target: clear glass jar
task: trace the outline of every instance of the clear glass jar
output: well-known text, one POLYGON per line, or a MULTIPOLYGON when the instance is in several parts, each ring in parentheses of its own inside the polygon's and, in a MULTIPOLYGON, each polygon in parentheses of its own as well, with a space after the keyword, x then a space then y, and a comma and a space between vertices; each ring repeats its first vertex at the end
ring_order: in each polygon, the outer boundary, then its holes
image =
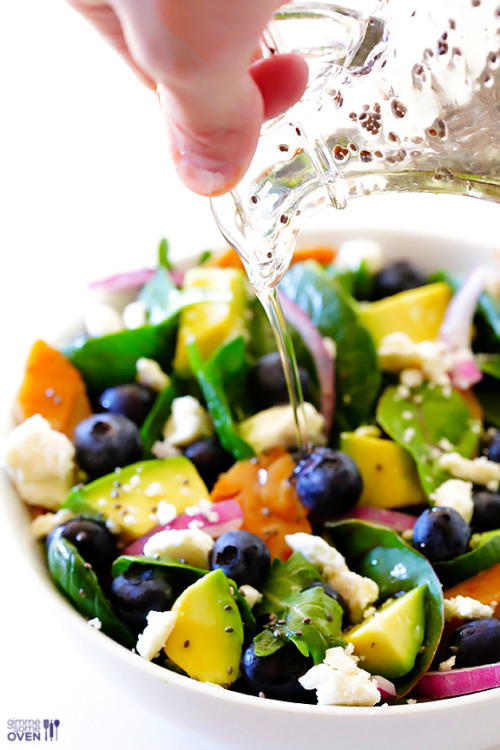
POLYGON ((302 220, 329 203, 342 209, 350 198, 384 192, 443 192, 500 200, 500 0, 373 0, 363 3, 352 0, 341 6, 323 2, 292 2, 281 7, 264 37, 264 53, 297 51, 309 60, 310 78, 304 98, 287 113, 265 124, 254 160, 244 179, 232 193, 213 200, 214 214, 225 237, 240 252, 252 284, 274 286, 286 270, 302 220))

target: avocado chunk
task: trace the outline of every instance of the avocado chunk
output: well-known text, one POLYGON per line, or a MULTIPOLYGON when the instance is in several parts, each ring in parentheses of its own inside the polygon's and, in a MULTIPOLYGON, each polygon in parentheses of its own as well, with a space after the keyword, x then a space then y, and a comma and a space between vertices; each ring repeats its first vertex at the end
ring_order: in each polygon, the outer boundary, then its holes
POLYGON ((411 590, 400 597, 388 601, 370 617, 344 634, 345 641, 354 645, 354 653, 361 658, 362 667, 372 674, 377 674, 389 679, 401 677, 411 671, 423 642, 425 629, 425 600, 427 585, 423 585, 411 590))
POLYGON ((174 627, 167 641, 164 649, 168 657, 191 677, 204 682, 210 682, 221 685, 229 685, 238 678, 243 644, 243 624, 235 599, 233 587, 222 570, 216 569, 187 588, 175 602, 171 610, 178 615, 174 627))
POLYGON ((190 373, 187 344, 194 339, 203 360, 207 359, 226 339, 240 336, 245 331, 245 312, 247 305, 247 297, 244 273, 241 269, 204 267, 198 267, 186 271, 183 288, 188 289, 197 288, 220 292, 227 296, 227 301, 215 302, 201 302, 185 308, 181 311, 174 367, 181 374, 190 373))
POLYGON ((358 502, 359 506, 373 506, 381 508, 398 508, 426 503, 426 498, 421 485, 414 460, 406 450, 393 441, 355 431, 341 433, 340 450, 351 456, 359 468, 363 482, 363 490, 358 502))
POLYGON ((145 534, 159 524, 154 513, 161 499, 175 506, 178 514, 182 513, 186 507, 197 505, 202 499, 211 500, 208 491, 192 462, 182 456, 163 459, 157 459, 139 462, 120 469, 85 485, 74 487, 63 505, 77 513, 89 514, 93 516, 102 515, 119 528, 124 541, 128 542, 145 534))
POLYGON ((387 298, 371 303, 360 303, 357 308, 360 320, 370 332, 377 346, 386 335, 397 332, 402 332, 415 342, 435 340, 437 336, 452 294, 450 287, 445 282, 438 282, 399 293, 387 298))

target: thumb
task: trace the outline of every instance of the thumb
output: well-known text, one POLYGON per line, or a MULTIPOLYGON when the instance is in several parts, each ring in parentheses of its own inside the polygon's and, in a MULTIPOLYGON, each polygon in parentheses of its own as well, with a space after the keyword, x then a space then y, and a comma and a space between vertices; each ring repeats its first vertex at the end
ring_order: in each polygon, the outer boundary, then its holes
POLYGON ((174 159, 180 177, 189 188, 200 194, 214 196, 229 191, 242 178, 253 156, 264 119, 285 110, 301 97, 306 84, 308 71, 305 61, 297 55, 278 55, 252 64, 260 36, 280 0, 255 0, 242 2, 234 0, 145 0, 109 0, 120 22, 129 52, 136 65, 156 82, 174 159))
POLYGON ((295 55, 279 55, 258 62, 236 75, 231 73, 214 75, 208 72, 206 79, 199 79, 177 91, 160 84, 158 88, 163 113, 164 112, 174 160, 180 178, 188 187, 199 194, 214 196, 231 190, 241 179, 247 170, 254 154, 263 121, 287 109, 301 97, 307 81, 307 66, 303 59, 295 55))

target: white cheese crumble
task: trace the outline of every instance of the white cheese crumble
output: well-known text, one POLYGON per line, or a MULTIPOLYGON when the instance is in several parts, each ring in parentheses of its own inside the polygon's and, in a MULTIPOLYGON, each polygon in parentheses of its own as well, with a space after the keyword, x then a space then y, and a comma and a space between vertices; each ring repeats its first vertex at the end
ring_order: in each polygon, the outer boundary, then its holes
POLYGON ((346 240, 340 244, 337 255, 334 262, 335 267, 342 270, 357 270, 363 261, 366 265, 367 269, 374 274, 382 269, 384 262, 383 252, 381 244, 375 241, 366 239, 359 239, 355 240, 346 240))
POLYGON ((164 441, 168 444, 177 447, 188 445, 198 439, 212 435, 214 430, 210 417, 207 411, 200 403, 197 399, 191 396, 183 396, 173 400, 172 404, 171 415, 167 421, 163 429, 164 441))
POLYGON ((216 509, 216 504, 205 498, 203 498, 195 505, 186 507, 183 512, 189 516, 202 515, 208 522, 217 523, 220 519, 219 513, 216 509))
POLYGON ((442 506, 452 508, 462 516, 466 522, 470 524, 473 515, 474 505, 472 494, 473 487, 472 482, 464 481, 460 479, 449 479, 442 484, 429 496, 436 506, 442 506))
POLYGON ((473 598, 459 595, 455 597, 444 600, 444 614, 447 621, 457 618, 468 619, 480 619, 493 617, 494 609, 492 606, 486 605, 473 598))
POLYGON ((84 323, 87 333, 91 337, 96 338, 121 331, 123 328, 122 318, 119 312, 109 305, 104 303, 95 302, 86 309, 84 316, 84 323))
POLYGON ((122 315, 123 324, 126 329, 133 330, 145 326, 147 323, 147 307, 143 300, 135 300, 127 305, 124 309, 122 315))
POLYGON ((168 375, 162 370, 160 366, 155 360, 143 357, 141 357, 136 362, 137 382, 150 387, 159 392, 163 390, 168 386, 170 379, 168 375))
POLYGON ((475 484, 485 485, 492 491, 498 490, 500 479, 500 464, 489 460, 483 456, 472 459, 468 459, 455 452, 443 454, 439 460, 439 467, 450 472, 453 476, 463 480, 472 482, 475 484))
POLYGON ((320 537, 302 532, 284 536, 286 541, 294 551, 298 551, 310 562, 318 567, 325 581, 338 591, 345 599, 349 606, 353 622, 359 622, 363 617, 365 610, 378 599, 379 591, 377 584, 371 579, 360 575, 350 570, 347 565, 345 559, 339 551, 330 545, 320 537))
POLYGON ((39 540, 45 538, 54 529, 74 517, 74 513, 67 508, 61 508, 55 513, 48 512, 38 516, 31 522, 30 527, 32 533, 35 539, 39 540))
POLYGON ((102 624, 101 620, 97 617, 88 620, 88 625, 97 630, 101 630, 102 628, 102 624))
MULTIPOLYGON (((297 444, 297 435, 293 407, 289 404, 282 404, 259 412, 239 424, 240 435, 254 450, 258 454, 277 446, 282 446, 286 448, 294 448, 297 444)), ((323 416, 318 412, 312 404, 305 402, 302 410, 298 412, 299 422, 307 435, 310 442, 316 445, 325 445, 326 439, 323 431, 325 421, 323 416)))
POLYGON ((163 459, 176 457, 182 455, 182 451, 178 448, 177 448, 163 440, 161 441, 155 441, 151 449, 152 454, 157 458, 163 459))
POLYGON ((253 608, 257 604, 261 602, 263 598, 263 594, 256 589, 252 586, 248 584, 243 584, 238 588, 239 592, 243 595, 250 608, 253 608))
POLYGON ((453 668, 455 664, 456 660, 456 655, 452 655, 446 660, 442 662, 438 665, 438 671, 441 672, 450 672, 453 668))
POLYGON ((156 515, 159 525, 166 525, 172 522, 178 515, 176 507, 172 504, 168 503, 164 500, 160 500, 157 506, 156 515))
POLYGON ((4 455, 4 467, 21 498, 27 503, 55 510, 62 504, 75 481, 75 449, 69 438, 64 434, 53 429, 47 420, 38 414, 29 418, 13 430, 6 440, 4 455))
POLYGON ((214 541, 210 535, 199 529, 172 529, 160 531, 149 538, 144 546, 144 555, 155 557, 166 557, 184 561, 187 564, 204 569, 209 569, 209 554, 213 547, 214 541))
POLYGON ((402 384, 410 388, 414 388, 421 386, 424 380, 422 371, 418 369, 412 368, 407 368, 400 371, 400 380, 402 384))
POLYGON ((345 649, 338 647, 331 648, 326 651, 324 661, 308 670, 303 676, 298 678, 301 685, 306 689, 315 689, 317 693, 317 701, 319 705, 339 705, 372 706, 378 703, 381 696, 375 680, 369 673, 358 666, 359 659, 353 653, 353 644, 348 644, 345 649))
POLYGON ((177 617, 176 613, 169 611, 160 612, 152 610, 147 614, 147 625, 142 634, 139 635, 137 640, 136 649, 140 656, 150 661, 159 655, 174 627, 177 617))

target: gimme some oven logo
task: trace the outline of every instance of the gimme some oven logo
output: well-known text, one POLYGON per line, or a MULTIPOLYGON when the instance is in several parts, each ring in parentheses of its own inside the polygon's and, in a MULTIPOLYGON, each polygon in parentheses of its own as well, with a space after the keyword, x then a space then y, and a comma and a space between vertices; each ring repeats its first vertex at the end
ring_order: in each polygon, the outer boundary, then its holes
POLYGON ((24 741, 22 742, 43 741, 53 741, 58 740, 58 736, 60 723, 60 719, 22 719, 12 718, 7 721, 7 740, 11 742, 24 741))

